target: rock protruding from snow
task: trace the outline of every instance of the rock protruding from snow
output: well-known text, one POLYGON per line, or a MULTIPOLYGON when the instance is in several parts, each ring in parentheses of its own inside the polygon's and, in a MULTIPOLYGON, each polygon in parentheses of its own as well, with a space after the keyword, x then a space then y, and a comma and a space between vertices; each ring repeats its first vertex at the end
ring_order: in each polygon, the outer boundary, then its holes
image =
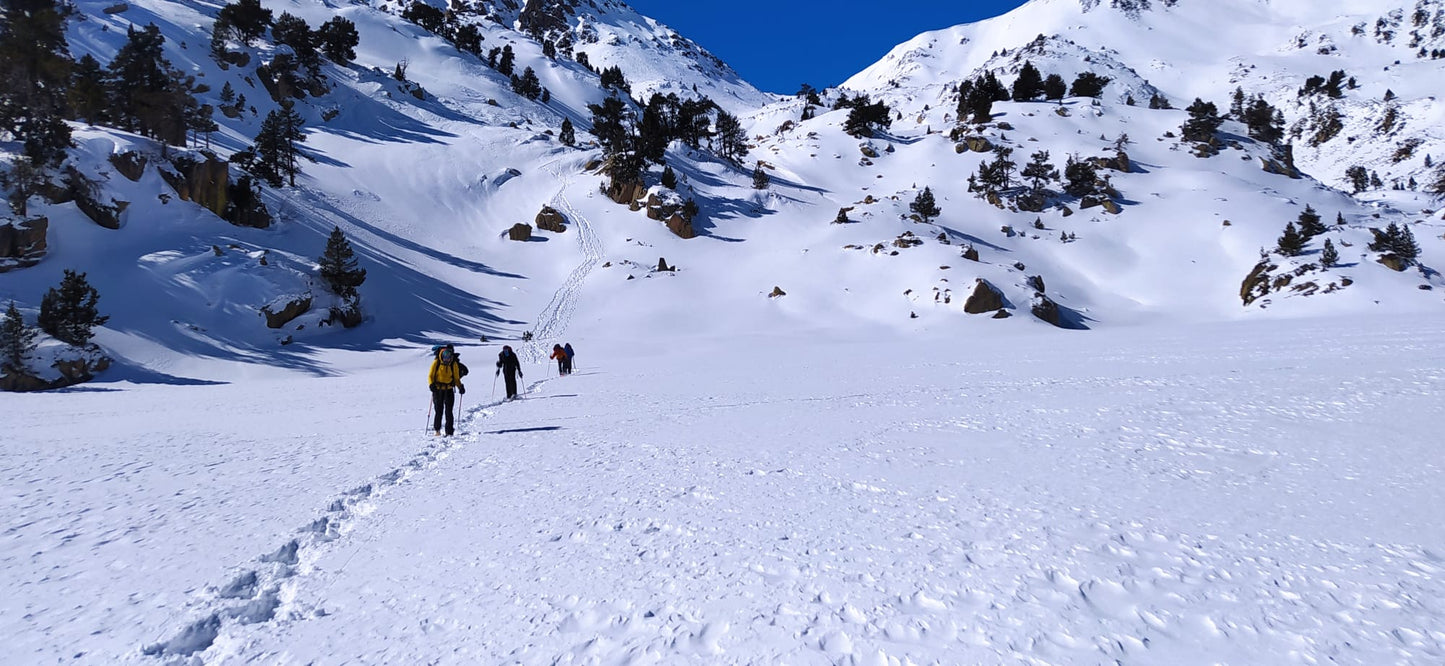
POLYGON ((1005 300, 1002 292, 985 279, 978 277, 974 290, 966 300, 964 304, 964 312, 971 314, 980 314, 1002 310, 1005 306, 1005 300))

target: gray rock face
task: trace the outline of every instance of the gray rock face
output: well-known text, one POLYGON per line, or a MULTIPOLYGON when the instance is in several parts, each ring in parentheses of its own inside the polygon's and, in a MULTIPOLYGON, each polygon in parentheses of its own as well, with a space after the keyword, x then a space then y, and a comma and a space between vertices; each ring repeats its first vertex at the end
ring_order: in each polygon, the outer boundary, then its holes
POLYGON ((9 270, 35 265, 43 258, 47 250, 48 218, 41 217, 17 222, 0 222, 0 274, 9 270))

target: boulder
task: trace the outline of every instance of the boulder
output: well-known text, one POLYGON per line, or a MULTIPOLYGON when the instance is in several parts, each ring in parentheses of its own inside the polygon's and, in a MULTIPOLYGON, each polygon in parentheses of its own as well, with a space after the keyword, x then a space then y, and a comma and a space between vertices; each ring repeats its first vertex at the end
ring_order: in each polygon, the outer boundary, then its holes
POLYGON ((1000 309, 990 318, 995 319, 1006 319, 1012 316, 1008 310, 1004 309, 1000 309))
POLYGON ((665 258, 659 258, 658 264, 656 270, 660 272, 670 272, 675 271, 675 267, 671 267, 666 263, 665 258))
POLYGON ((509 239, 515 241, 526 241, 530 240, 532 230, 532 226, 522 223, 517 223, 510 228, 508 232, 509 239))
POLYGON ((1269 293, 1269 272, 1276 268, 1267 258, 1261 260, 1244 279, 1239 293, 1243 303, 1246 306, 1269 293))
POLYGON ((291 321, 310 310, 312 303, 311 295, 302 296, 286 297, 279 298, 264 306, 260 310, 265 318, 268 328, 279 329, 291 321))
POLYGON ((607 196, 616 203, 621 204, 629 204, 635 202, 646 190, 645 184, 640 182, 632 183, 620 183, 615 181, 609 184, 607 191, 607 196))
POLYGON ((1401 272, 1405 271, 1411 265, 1410 261, 1394 254, 1385 254, 1376 259, 1379 263, 1394 271, 1401 272))
POLYGON ((1059 328, 1075 330, 1084 330, 1088 327, 1079 321, 1079 316, 1072 311, 1060 306, 1043 293, 1039 293, 1034 296, 1031 308, 1031 313, 1038 318, 1059 328))
POLYGON ((1107 213, 1118 215, 1122 210, 1118 204, 1111 199, 1106 199, 1100 204, 1107 213))
POLYGON ((679 212, 670 217, 666 222, 667 228, 680 238, 689 239, 696 237, 696 233, 691 221, 679 212))
POLYGON ((862 155, 868 158, 879 158, 879 153, 871 144, 865 143, 860 145, 860 151, 862 155))
POLYGON ((48 381, 25 372, 12 373, 0 375, 0 391, 17 392, 26 392, 58 389, 78 384, 93 379, 95 375, 109 368, 111 359, 94 351, 84 351, 80 357, 57 360, 52 366, 61 374, 58 378, 48 381))
POLYGON ((985 279, 978 278, 974 289, 964 304, 964 312, 971 314, 981 314, 1002 309, 1005 305, 1003 294, 985 279))
POLYGON ((1026 281, 1027 285, 1039 293, 1043 293, 1046 292, 1045 282, 1041 275, 1035 275, 1033 276, 1027 276, 1026 281))
POLYGON ((75 200, 76 206, 81 212, 98 225, 108 229, 116 230, 120 228, 120 216, 128 202, 117 202, 113 200, 113 205, 102 204, 95 200, 88 197, 83 197, 75 200))
POLYGON ((1061 205, 1059 207, 1059 211, 1062 217, 1069 217, 1073 215, 1074 211, 1070 207, 1061 205))
POLYGON ((0 222, 0 273, 16 268, 28 267, 38 263, 47 251, 48 218, 40 217, 17 222, 0 222))
POLYGON ((993 150, 993 145, 988 138, 981 136, 973 136, 964 139, 964 143, 970 151, 978 153, 986 153, 993 150))
POLYGON ((787 295, 779 286, 775 286, 771 293, 769 295, 770 298, 775 298, 787 295))
POLYGON ((131 181, 138 181, 141 177, 147 164, 147 158, 143 155, 133 151, 112 154, 109 159, 113 167, 124 177, 131 181))
POLYGON ((566 231, 566 218, 561 212, 548 206, 543 206, 541 210, 535 218, 535 224, 538 229, 549 231, 556 233, 561 233, 566 231))
POLYGON ((971 245, 966 249, 965 249, 962 255, 964 259, 976 262, 980 261, 980 255, 977 249, 971 245))
POLYGON ((204 161, 193 163, 190 167, 186 180, 188 190, 186 199, 202 206, 221 217, 225 211, 229 192, 229 168, 226 162, 209 157, 204 161))

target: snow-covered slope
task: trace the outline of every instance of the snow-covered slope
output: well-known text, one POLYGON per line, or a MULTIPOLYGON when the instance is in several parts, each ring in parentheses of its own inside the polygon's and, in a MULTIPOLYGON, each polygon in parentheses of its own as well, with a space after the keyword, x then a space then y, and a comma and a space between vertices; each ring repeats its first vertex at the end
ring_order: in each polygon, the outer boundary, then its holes
MULTIPOLYGON (((1326 183, 1343 188, 1345 169, 1356 164, 1378 172, 1386 187, 1414 178, 1422 184, 1430 172, 1424 156, 1445 157, 1445 52, 1445 4, 1437 0, 1378 0, 1346 3, 1274 0, 1034 0, 1006 15, 986 21, 925 33, 900 45, 874 65, 843 83, 845 88, 867 91, 931 89, 964 78, 983 68, 1011 74, 1020 66, 1018 51, 1040 36, 1072 42, 1086 50, 1083 54, 1024 52, 1042 70, 1066 75, 1085 68, 1129 82, 1141 79, 1157 87, 1178 107, 1198 97, 1227 109, 1232 92, 1239 87, 1248 95, 1262 95, 1282 110, 1291 124, 1309 115, 1311 105, 1337 108, 1345 122, 1341 133, 1316 147, 1305 138, 1295 141, 1300 166, 1326 183), (1339 100, 1302 99, 1297 93, 1307 78, 1343 70, 1360 84, 1339 100), (1393 106, 1400 119, 1390 130, 1379 130, 1387 109, 1393 106), (1409 156, 1397 159, 1397 151, 1411 145, 1409 156)), ((1106 91, 1109 98, 1121 100, 1130 92, 1143 105, 1137 86, 1113 86, 1106 91)))

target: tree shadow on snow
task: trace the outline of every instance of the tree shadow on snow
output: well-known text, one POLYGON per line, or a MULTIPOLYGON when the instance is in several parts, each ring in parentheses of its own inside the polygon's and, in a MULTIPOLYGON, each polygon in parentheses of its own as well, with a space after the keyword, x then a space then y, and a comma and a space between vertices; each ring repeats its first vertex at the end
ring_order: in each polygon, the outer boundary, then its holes
POLYGON ((540 427, 524 428, 512 429, 508 429, 484 432, 483 434, 490 435, 497 435, 542 432, 550 432, 563 430, 560 426, 544 426, 540 427))

